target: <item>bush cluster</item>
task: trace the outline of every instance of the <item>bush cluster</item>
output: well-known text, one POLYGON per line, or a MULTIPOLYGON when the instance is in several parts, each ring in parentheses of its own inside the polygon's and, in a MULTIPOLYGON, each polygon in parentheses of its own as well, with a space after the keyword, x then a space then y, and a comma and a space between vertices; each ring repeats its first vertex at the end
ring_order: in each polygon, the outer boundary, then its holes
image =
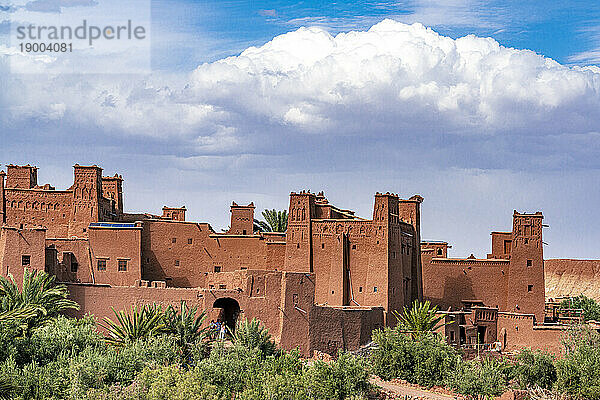
POLYGON ((373 332, 373 340, 377 346, 373 352, 370 359, 374 373, 384 379, 400 378, 412 383, 430 387, 443 384, 449 375, 456 367, 460 360, 459 354, 440 337, 434 334, 422 335, 418 340, 414 340, 409 336, 401 333, 398 328, 385 328, 373 332))
POLYGON ((80 398, 88 388, 99 388, 116 383, 129 385, 145 367, 153 365, 167 365, 179 360, 173 337, 159 336, 129 344, 118 351, 106 345, 96 330, 94 322, 91 318, 77 320, 64 317, 57 317, 42 327, 35 330, 30 338, 16 336, 12 326, 2 326, 0 332, 1 347, 4 351, 0 360, 0 377, 10 384, 9 397, 16 399, 47 399, 80 398))
POLYGON ((523 350, 513 359, 508 361, 489 359, 463 361, 456 351, 432 333, 416 340, 396 329, 385 328, 374 332, 373 337, 377 347, 370 356, 370 362, 373 372, 385 380, 396 378, 424 386, 448 386, 458 393, 470 396, 498 396, 509 388, 550 391, 571 399, 582 399, 600 400, 600 334, 588 328, 577 327, 570 330, 564 340, 565 354, 557 360, 550 354, 540 351, 523 350))
POLYGON ((253 328, 242 329, 238 335, 240 340, 230 347, 216 341, 207 355, 205 343, 199 342, 191 349, 192 359, 182 363, 176 335, 163 334, 128 342, 120 346, 108 345, 97 332, 93 318, 75 319, 59 317, 36 329, 28 339, 15 334, 19 328, 8 324, 0 324, 0 397, 16 399, 92 399, 96 400, 157 399, 323 399, 363 398, 370 389, 368 370, 363 360, 349 354, 341 354, 334 363, 310 362, 302 361, 298 352, 272 351, 272 340, 259 325, 251 324, 262 333, 262 341, 243 339, 244 333, 251 338, 257 336, 253 328), (2 381, 9 386, 2 390, 2 381))
POLYGON ((86 397, 91 400, 120 400, 139 399, 143 400, 190 399, 228 399, 259 400, 263 399, 324 400, 355 398, 363 398, 370 389, 367 370, 360 359, 348 354, 342 354, 335 362, 329 363, 319 362, 309 365, 301 360, 298 352, 281 352, 276 355, 264 357, 259 350, 246 348, 238 344, 228 348, 218 345, 213 348, 209 357, 201 361, 194 367, 186 370, 174 365, 145 368, 132 384, 126 387, 115 385, 99 390, 90 390, 86 397))

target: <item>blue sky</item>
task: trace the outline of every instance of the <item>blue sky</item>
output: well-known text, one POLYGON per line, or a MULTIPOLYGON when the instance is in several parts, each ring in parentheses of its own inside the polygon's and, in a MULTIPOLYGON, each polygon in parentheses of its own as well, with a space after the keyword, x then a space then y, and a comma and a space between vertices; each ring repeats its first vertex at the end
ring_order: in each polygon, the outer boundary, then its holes
POLYGON ((592 1, 529 1, 425 0, 398 2, 231 2, 141 1, 141 8, 111 0, 4 0, 0 13, 0 164, 31 163, 39 166, 40 183, 50 182, 60 189, 71 185, 73 163, 102 165, 106 174, 121 173, 125 179, 125 208, 130 211, 158 212, 163 205, 187 205, 189 219, 210 222, 216 229, 227 228, 230 202, 254 202, 258 208, 287 208, 289 191, 324 190, 331 202, 370 218, 375 191, 393 191, 407 198, 416 193, 423 194, 422 235, 425 239, 450 241, 455 256, 486 255, 492 230, 511 230, 512 210, 545 212, 546 257, 600 258, 600 216, 596 210, 600 194, 600 4, 592 1), (8 40, 9 25, 34 20, 76 21, 82 18, 139 18, 151 11, 151 47, 124 51, 109 47, 77 50, 69 60, 20 53, 8 40), (132 73, 132 67, 141 65, 145 50, 151 53, 151 71, 132 73), (106 12, 116 5, 118 12, 106 12))
POLYGON ((408 23, 419 22, 431 27, 441 34, 455 38, 471 34, 492 37, 505 46, 532 50, 566 64, 587 64, 600 62, 600 57, 578 61, 575 57, 600 48, 600 3, 592 0, 557 1, 551 0, 542 2, 529 0, 519 1, 370 1, 350 2, 308 1, 296 2, 274 1, 176 1, 165 2, 152 1, 154 31, 159 32, 181 33, 186 40, 174 46, 171 42, 168 49, 158 44, 155 48, 155 68, 168 70, 192 68, 201 63, 236 54, 250 45, 259 45, 276 36, 302 26, 321 26, 333 34, 354 29, 363 30, 385 18, 389 18, 408 23))

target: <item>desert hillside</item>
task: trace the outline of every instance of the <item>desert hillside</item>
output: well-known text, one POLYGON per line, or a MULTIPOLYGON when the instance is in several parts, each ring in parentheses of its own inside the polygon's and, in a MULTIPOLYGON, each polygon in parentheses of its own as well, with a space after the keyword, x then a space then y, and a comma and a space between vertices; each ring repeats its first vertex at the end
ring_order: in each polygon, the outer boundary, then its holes
POLYGON ((545 275, 546 297, 551 298, 583 294, 600 302, 600 260, 553 259, 549 259, 545 261, 545 275))

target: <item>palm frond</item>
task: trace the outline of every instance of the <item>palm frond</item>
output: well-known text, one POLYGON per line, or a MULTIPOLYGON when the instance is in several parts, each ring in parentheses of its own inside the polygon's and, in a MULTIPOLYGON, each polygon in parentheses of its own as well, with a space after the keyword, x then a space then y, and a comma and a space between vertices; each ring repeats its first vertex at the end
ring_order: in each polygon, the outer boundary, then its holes
POLYGON ((233 337, 233 341, 247 348, 260 350, 264 356, 272 355, 275 352, 276 348, 275 342, 273 341, 269 332, 261 323, 258 319, 253 318, 251 321, 245 320, 237 322, 233 337))
POLYGON ((209 326, 203 326, 208 314, 204 311, 198 313, 197 307, 188 307, 185 301, 181 300, 180 311, 176 310, 173 306, 169 306, 165 312, 165 332, 174 335, 181 354, 181 363, 185 365, 189 360, 191 353, 191 349, 194 344, 208 339, 210 336, 209 326))
POLYGON ((8 277, 0 277, 0 312, 6 312, 17 310, 22 310, 23 314, 19 319, 24 322, 24 334, 29 335, 32 329, 36 327, 44 324, 50 319, 62 312, 71 309, 79 310, 79 305, 68 298, 69 294, 67 287, 63 284, 56 284, 55 277, 42 271, 24 269, 23 282, 20 290, 12 275, 9 274, 8 277))
POLYGON ((23 306, 23 307, 5 311, 0 312, 0 323, 4 322, 13 321, 17 321, 32 318, 38 315, 38 308, 31 306, 23 306))
POLYGON ((267 209, 262 212, 262 214, 264 221, 255 220, 255 230, 267 232, 285 232, 287 229, 287 210, 279 211, 274 209, 270 210, 267 209))
POLYGON ((434 332, 443 326, 450 323, 443 322, 444 316, 437 313, 437 306, 431 306, 429 301, 422 302, 414 301, 411 308, 404 307, 402 314, 395 310, 391 313, 396 317, 400 329, 410 333, 415 338, 419 337, 421 334, 429 332, 434 332))
POLYGON ((153 336, 164 330, 165 326, 164 319, 164 315, 161 308, 154 304, 152 305, 144 305, 141 307, 134 306, 131 313, 123 310, 117 311, 112 308, 116 318, 116 322, 105 316, 100 326, 106 330, 108 335, 105 339, 106 342, 115 346, 121 346, 126 343, 153 336))
POLYGON ((260 220, 254 219, 254 231, 257 232, 270 232, 272 231, 270 226, 265 222, 260 220))
POLYGON ((9 378, 5 376, 1 375, 0 378, 0 400, 7 400, 11 398, 11 394, 15 389, 15 387, 9 378))

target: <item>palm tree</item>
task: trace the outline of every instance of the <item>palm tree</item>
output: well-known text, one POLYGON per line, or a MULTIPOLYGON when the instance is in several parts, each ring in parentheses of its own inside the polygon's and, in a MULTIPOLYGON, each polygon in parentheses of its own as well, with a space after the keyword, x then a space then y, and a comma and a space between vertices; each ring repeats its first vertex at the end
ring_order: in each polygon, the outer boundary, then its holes
POLYGON ((169 306, 164 314, 165 318, 165 331, 174 335, 181 353, 181 363, 185 365, 189 360, 191 353, 191 349, 193 345, 208 338, 209 336, 209 327, 202 327, 207 316, 205 311, 200 312, 197 316, 197 307, 187 307, 186 302, 182 300, 179 312, 174 307, 169 306))
POLYGON ((233 337, 233 341, 247 348, 259 350, 264 356, 268 356, 274 354, 276 347, 275 343, 272 339, 270 334, 267 329, 263 326, 259 320, 253 318, 249 323, 246 319, 237 323, 233 337))
POLYGON ((160 306, 152 305, 144 305, 140 308, 134 306, 131 314, 126 311, 116 311, 113 307, 112 309, 116 317, 117 322, 112 321, 110 318, 105 317, 100 326, 107 330, 108 335, 105 339, 106 342, 115 346, 122 346, 126 343, 150 337, 162 332, 165 328, 164 315, 160 306))
POLYGON ((16 321, 20 321, 28 319, 37 316, 37 308, 30 306, 23 307, 11 310, 5 311, 0 312, 0 323, 7 322, 16 321))
POLYGON ((79 310, 79 305, 68 298, 69 292, 65 284, 56 284, 55 277, 44 272, 35 270, 32 272, 26 269, 24 271, 22 288, 20 291, 13 277, 9 274, 8 279, 0 276, 0 311, 6 314, 4 318, 20 319, 23 323, 23 335, 29 336, 33 328, 41 325, 62 312, 70 309, 79 310))
POLYGON ((270 210, 266 209, 262 213, 264 221, 260 220, 254 220, 254 230, 261 232, 285 232, 287 229, 287 223, 288 217, 287 210, 279 211, 274 209, 270 210))
POLYGON ((404 307, 401 314, 395 310, 392 312, 398 321, 398 324, 401 331, 409 332, 414 339, 415 339, 426 333, 435 331, 448 323, 443 322, 445 316, 437 314, 437 306, 431 306, 430 301, 420 302, 415 300, 411 308, 404 307))
POLYGON ((10 379, 6 376, 0 376, 0 400, 7 400, 11 398, 11 392, 16 389, 15 388, 10 379))

